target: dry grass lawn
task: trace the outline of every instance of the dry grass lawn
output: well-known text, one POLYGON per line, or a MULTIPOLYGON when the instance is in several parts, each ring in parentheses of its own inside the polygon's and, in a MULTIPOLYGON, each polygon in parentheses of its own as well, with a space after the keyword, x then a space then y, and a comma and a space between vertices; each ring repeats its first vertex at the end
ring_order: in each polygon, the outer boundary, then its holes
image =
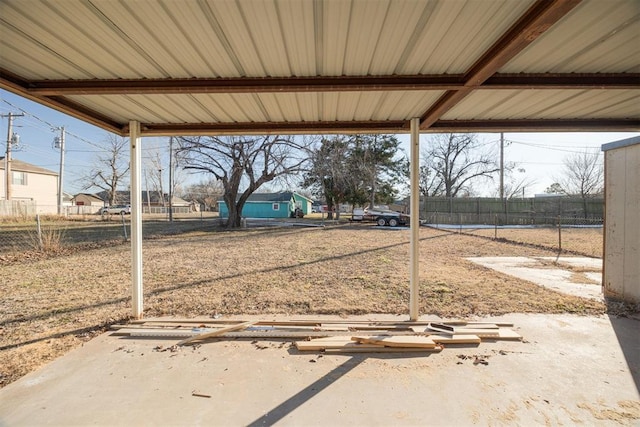
MULTIPOLYGON (((409 296, 409 231, 382 229, 366 224, 321 228, 263 228, 232 231, 211 230, 143 241, 145 316, 206 316, 233 314, 335 314, 391 313, 407 316, 409 296)), ((126 321, 130 313, 130 248, 127 243, 109 247, 72 252, 56 257, 8 263, 2 266, 0 292, 0 385, 5 385, 81 344, 113 323, 126 321)), ((463 318, 519 312, 601 314, 607 309, 603 303, 558 293, 478 266, 463 258, 474 256, 551 256, 554 252, 425 228, 420 230, 420 313, 452 318, 463 318)))
MULTIPOLYGON (((498 239, 503 239, 514 242, 542 246, 548 248, 557 250, 561 244, 563 251, 566 251, 593 257, 601 258, 603 249, 603 228, 562 228, 559 235, 558 229, 553 227, 539 227, 531 229, 512 229, 506 228, 497 230, 497 234, 498 239)), ((476 230, 464 230, 464 232, 480 236, 495 238, 496 232, 494 229, 478 229, 476 230)))

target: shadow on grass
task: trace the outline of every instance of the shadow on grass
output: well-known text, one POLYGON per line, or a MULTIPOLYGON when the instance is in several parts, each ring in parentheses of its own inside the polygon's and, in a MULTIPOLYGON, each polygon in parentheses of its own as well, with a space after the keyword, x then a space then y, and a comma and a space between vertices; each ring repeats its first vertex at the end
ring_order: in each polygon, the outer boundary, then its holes
POLYGON ((26 341, 18 343, 10 344, 0 347, 0 351, 7 350, 18 347, 52 339, 62 338, 66 336, 73 335, 77 336, 105 332, 111 324, 119 323, 127 319, 120 319, 120 320, 86 327, 68 331, 65 331, 26 341))
MULTIPOLYGON (((230 274, 225 276, 206 279, 155 289, 145 294, 145 296, 155 296, 161 294, 208 283, 212 280, 225 280, 234 279, 253 274, 268 273, 277 272, 282 270, 286 271, 292 268, 316 264, 343 258, 347 256, 361 255, 405 245, 409 243, 406 241, 367 249, 328 257, 320 258, 315 260, 280 266, 261 269, 248 272, 230 274)), ((41 313, 14 319, 10 319, 0 322, 0 326, 5 326, 43 319, 57 315, 78 312, 83 310, 108 306, 123 303, 129 300, 129 297, 123 297, 108 300, 96 303, 63 309, 56 309, 41 313)), ((10 344, 0 347, 0 350, 21 346, 52 338, 58 338, 72 334, 81 333, 82 329, 78 330, 61 332, 52 336, 43 337, 23 342, 10 344)), ((425 237, 419 240, 431 240, 449 236, 446 233, 441 235, 429 237, 425 237)), ((92 329, 97 327, 89 327, 83 329, 92 329)))

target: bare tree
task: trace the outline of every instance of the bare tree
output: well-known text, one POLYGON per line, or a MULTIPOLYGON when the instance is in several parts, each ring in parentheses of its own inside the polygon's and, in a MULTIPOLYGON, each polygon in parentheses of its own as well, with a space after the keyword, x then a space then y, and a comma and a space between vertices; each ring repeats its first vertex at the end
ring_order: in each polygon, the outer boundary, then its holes
POLYGON ((162 158, 159 151, 151 151, 145 159, 145 175, 146 181, 148 202, 151 203, 151 192, 155 192, 157 194, 159 203, 163 206, 165 205, 163 182, 163 172, 165 169, 162 158))
POLYGON ((117 204, 116 195, 117 190, 125 185, 129 170, 129 143, 127 139, 112 134, 108 134, 105 151, 98 154, 89 173, 84 176, 80 179, 83 184, 83 190, 98 188, 106 192, 109 204, 113 205, 117 204))
POLYGON ((151 192, 157 194, 157 200, 162 206, 166 206, 168 202, 167 192, 171 194, 177 194, 179 189, 184 181, 184 171, 180 166, 181 159, 175 153, 171 153, 170 143, 168 147, 156 147, 151 149, 145 150, 144 165, 144 172, 148 196, 151 197, 151 192), (170 173, 171 162, 169 157, 174 156, 173 163, 173 171, 170 173))
POLYGON ((599 152, 585 150, 585 151, 567 156, 563 161, 564 167, 562 177, 557 180, 563 190, 570 195, 577 195, 583 198, 587 198, 596 195, 602 194, 604 183, 604 169, 602 159, 599 152))
MULTIPOLYGON (((526 188, 529 188, 536 184, 536 179, 528 177, 524 168, 517 168, 515 163, 508 163, 505 167, 504 192, 504 196, 505 200, 522 197, 526 188), (521 174, 516 176, 515 172, 521 174)), ((494 195, 496 197, 500 197, 500 189, 496 188, 494 195)))
POLYGON ((200 204, 203 205, 205 210, 212 210, 216 205, 219 198, 223 196, 224 190, 222 183, 214 178, 209 178, 211 179, 201 181, 200 183, 187 186, 179 193, 182 198, 189 201, 196 201, 200 204))
POLYGON ((227 228, 240 228, 242 210, 249 196, 264 184, 285 176, 303 173, 308 160, 307 139, 300 137, 269 135, 250 137, 246 136, 236 137, 178 137, 179 151, 184 169, 210 173, 223 184, 224 192, 223 198, 229 210, 227 228))
POLYGON ((426 149, 422 153, 423 163, 421 169, 423 188, 423 194, 438 196, 455 197, 459 195, 472 193, 472 183, 476 180, 482 178, 491 178, 500 170, 496 160, 497 156, 491 150, 485 149, 483 144, 479 142, 475 134, 436 134, 428 142, 426 149))
POLYGON ((583 206, 583 212, 586 219, 588 215, 587 208, 587 199, 603 193, 604 189, 604 168, 601 156, 598 151, 593 151, 585 150, 585 151, 567 156, 564 160, 563 176, 557 180, 564 192, 569 195, 575 195, 581 197, 583 206))

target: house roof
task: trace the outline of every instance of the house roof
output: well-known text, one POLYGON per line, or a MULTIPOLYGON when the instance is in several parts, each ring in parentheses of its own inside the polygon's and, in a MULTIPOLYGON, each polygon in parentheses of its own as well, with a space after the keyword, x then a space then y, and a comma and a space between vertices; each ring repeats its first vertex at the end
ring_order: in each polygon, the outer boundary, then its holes
MULTIPOLYGON (((11 161, 11 170, 16 171, 33 173, 37 174, 46 175, 58 176, 58 173, 45 168, 40 167, 29 163, 12 158, 11 161)), ((5 163, 4 161, 5 157, 0 157, 0 169, 5 170, 5 163)))
POLYGON ((130 121, 141 122, 141 136, 164 135, 279 133, 408 132, 410 119, 419 118, 421 132, 512 131, 636 131, 640 129, 640 19, 640 3, 636 0, 376 0, 224 1, 202 0, 117 2, 106 0, 82 1, 4 0, 0 1, 0 87, 120 135, 127 135, 130 121))
POLYGON ((93 194, 87 193, 79 193, 73 196, 73 200, 79 196, 83 196, 89 199, 92 199, 96 201, 103 202, 103 200, 98 196, 93 194))
MULTIPOLYGON (((247 200, 247 202, 289 202, 295 192, 288 192, 266 193, 255 193, 251 194, 247 200)), ((219 201, 224 203, 224 199, 220 198, 219 201)), ((298 196, 305 197, 296 193, 298 196)), ((239 199, 240 195, 236 198, 239 199)))

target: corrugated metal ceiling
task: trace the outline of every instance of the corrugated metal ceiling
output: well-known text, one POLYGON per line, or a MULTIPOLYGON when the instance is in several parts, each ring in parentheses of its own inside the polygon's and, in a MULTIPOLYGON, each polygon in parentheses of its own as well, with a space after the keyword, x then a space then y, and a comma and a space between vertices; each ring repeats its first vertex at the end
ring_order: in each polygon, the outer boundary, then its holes
POLYGON ((144 134, 294 132, 406 131, 410 118, 421 117, 422 131, 487 129, 499 125, 506 130, 545 129, 640 130, 640 3, 636 0, 456 0, 222 0, 144 0, 130 1, 96 0, 0 0, 0 88, 9 90, 118 133, 126 133, 129 120, 141 121, 144 134))

